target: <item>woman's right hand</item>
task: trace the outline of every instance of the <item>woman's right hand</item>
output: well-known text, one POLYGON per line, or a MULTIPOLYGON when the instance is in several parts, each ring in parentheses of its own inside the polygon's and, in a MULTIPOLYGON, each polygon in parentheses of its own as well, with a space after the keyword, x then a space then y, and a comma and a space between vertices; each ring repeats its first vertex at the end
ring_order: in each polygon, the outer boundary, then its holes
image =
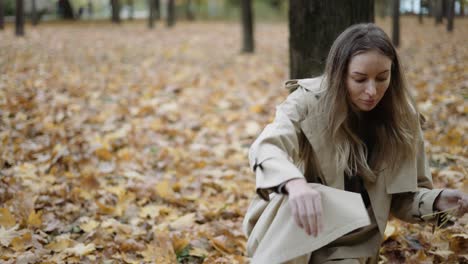
POLYGON ((292 213, 296 222, 300 228, 304 229, 307 234, 315 236, 323 230, 323 213, 320 193, 309 186, 308 185, 305 179, 300 178, 291 180, 286 183, 285 187, 289 195, 289 204, 292 210, 292 213))

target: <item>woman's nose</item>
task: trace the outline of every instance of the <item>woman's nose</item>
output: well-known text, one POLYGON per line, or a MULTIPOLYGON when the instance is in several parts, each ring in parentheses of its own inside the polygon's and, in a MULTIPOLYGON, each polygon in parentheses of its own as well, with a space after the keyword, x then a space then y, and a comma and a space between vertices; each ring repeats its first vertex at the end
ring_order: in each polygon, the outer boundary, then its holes
POLYGON ((369 81, 369 82, 366 88, 365 93, 367 94, 371 97, 375 96, 376 94, 376 86, 375 81, 369 81))

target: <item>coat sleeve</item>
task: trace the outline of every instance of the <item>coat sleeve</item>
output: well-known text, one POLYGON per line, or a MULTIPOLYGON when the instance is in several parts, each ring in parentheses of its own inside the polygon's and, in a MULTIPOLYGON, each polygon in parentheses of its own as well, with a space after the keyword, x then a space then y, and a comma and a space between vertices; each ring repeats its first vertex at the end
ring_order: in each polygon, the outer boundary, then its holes
POLYGON ((393 194, 392 197, 391 211, 393 215, 400 219, 411 223, 422 222, 426 221, 426 222, 434 220, 436 217, 432 215, 435 211, 433 209, 434 201, 443 189, 433 189, 433 185, 432 178, 427 158, 425 152, 423 135, 421 129, 419 129, 419 135, 417 155, 417 173, 418 191, 414 192, 408 192, 393 194))
POLYGON ((254 141, 249 149, 249 163, 256 176, 256 193, 263 199, 268 201, 270 192, 277 191, 277 186, 289 180, 296 178, 304 178, 303 172, 297 166, 299 159, 299 134, 301 130, 300 123, 306 117, 308 109, 307 100, 309 91, 300 86, 294 91, 281 104, 276 107, 276 113, 274 121, 266 126, 257 139, 254 141))

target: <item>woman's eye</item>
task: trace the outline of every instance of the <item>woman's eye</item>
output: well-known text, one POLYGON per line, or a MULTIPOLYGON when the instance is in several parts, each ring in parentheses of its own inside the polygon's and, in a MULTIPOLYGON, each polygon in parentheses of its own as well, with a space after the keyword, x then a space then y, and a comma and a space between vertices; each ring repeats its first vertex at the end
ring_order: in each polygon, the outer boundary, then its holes
POLYGON ((359 79, 354 81, 358 82, 356 83, 361 83, 365 82, 366 79, 359 79))
POLYGON ((388 79, 386 78, 382 79, 377 79, 378 82, 384 82, 388 79))

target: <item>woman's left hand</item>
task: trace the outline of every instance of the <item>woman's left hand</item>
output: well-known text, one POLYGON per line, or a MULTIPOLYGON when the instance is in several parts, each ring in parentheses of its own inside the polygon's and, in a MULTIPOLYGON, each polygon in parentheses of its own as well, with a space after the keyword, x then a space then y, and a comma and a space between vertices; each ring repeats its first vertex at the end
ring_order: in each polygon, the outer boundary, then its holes
POLYGON ((456 208, 455 215, 458 216, 462 216, 466 213, 468 213, 468 195, 463 192, 459 190, 453 189, 444 189, 439 195, 436 199, 434 203, 436 210, 443 211, 451 209, 456 208))

